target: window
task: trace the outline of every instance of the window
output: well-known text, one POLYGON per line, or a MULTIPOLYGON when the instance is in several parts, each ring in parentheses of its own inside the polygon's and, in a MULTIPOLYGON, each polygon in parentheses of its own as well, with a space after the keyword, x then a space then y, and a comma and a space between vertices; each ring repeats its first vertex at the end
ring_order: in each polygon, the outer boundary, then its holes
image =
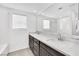
POLYGON ((50 29, 50 21, 48 20, 43 20, 43 29, 50 29))
POLYGON ((26 28, 26 23, 27 17, 26 16, 13 14, 12 17, 12 27, 13 29, 22 28, 26 29, 27 27, 26 28))

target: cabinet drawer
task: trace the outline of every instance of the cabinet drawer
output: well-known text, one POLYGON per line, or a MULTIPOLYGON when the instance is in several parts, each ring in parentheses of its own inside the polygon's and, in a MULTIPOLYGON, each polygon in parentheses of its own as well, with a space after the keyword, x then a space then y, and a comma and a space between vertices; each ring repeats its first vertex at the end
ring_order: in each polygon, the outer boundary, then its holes
POLYGON ((29 34, 29 39, 30 39, 37 43, 38 44, 39 44, 39 40, 38 40, 30 35, 29 34))
POLYGON ((29 39, 33 39, 34 38, 30 35, 29 34, 29 39))
POLYGON ((47 52, 44 48, 40 47, 40 56, 53 56, 51 54, 47 52))
POLYGON ((34 43, 34 49, 38 54, 39 50, 39 45, 36 43, 34 43))
POLYGON ((41 46, 40 49, 40 56, 48 56, 48 54, 46 50, 44 50, 41 46))
POLYGON ((34 48, 33 52, 35 56, 39 56, 39 52, 37 52, 34 48))
POLYGON ((39 43, 39 39, 38 41, 35 37, 34 39, 34 43, 35 41, 38 45, 39 43))
POLYGON ((41 42, 40 41, 40 46, 43 48, 52 55, 57 56, 65 56, 65 55, 61 53, 50 47, 41 42))

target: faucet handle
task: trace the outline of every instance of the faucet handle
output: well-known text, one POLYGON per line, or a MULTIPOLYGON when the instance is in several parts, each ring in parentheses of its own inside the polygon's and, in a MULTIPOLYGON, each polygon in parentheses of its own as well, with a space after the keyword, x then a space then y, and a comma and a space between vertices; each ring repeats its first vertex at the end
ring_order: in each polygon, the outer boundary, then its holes
POLYGON ((36 31, 37 34, 40 34, 40 31, 36 31))
POLYGON ((58 34, 58 40, 62 39, 61 38, 61 34, 59 32, 58 34))

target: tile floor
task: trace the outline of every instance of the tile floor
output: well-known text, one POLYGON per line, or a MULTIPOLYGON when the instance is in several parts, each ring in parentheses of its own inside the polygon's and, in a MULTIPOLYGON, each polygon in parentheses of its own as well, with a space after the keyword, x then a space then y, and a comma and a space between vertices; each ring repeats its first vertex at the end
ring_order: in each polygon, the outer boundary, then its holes
POLYGON ((13 52, 9 53, 8 56, 34 56, 32 52, 29 48, 24 49, 13 52))

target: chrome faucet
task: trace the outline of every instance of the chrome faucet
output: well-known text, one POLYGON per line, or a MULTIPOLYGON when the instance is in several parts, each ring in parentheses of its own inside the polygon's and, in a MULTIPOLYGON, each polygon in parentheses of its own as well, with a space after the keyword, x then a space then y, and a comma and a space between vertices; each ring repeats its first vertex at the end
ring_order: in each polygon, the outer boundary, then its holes
POLYGON ((59 40, 63 41, 64 39, 64 38, 59 32, 58 36, 58 40, 59 40))
POLYGON ((40 34, 40 31, 36 31, 35 33, 40 34))
POLYGON ((61 34, 59 32, 58 35, 58 40, 62 40, 61 34))

